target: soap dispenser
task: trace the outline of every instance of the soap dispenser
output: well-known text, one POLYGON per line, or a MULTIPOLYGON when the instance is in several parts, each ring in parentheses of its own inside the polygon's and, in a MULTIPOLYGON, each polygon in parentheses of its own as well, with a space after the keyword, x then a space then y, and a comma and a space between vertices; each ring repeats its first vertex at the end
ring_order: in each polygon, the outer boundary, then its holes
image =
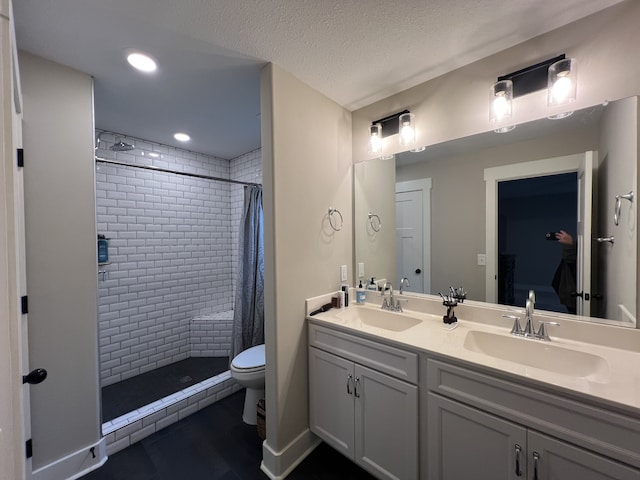
POLYGON ((107 263, 109 259, 108 244, 108 240, 104 235, 98 234, 97 236, 98 264, 103 264, 107 263))
POLYGON ((366 300, 366 295, 365 290, 362 283, 362 279, 360 279, 359 284, 356 290, 356 304, 364 304, 366 300))

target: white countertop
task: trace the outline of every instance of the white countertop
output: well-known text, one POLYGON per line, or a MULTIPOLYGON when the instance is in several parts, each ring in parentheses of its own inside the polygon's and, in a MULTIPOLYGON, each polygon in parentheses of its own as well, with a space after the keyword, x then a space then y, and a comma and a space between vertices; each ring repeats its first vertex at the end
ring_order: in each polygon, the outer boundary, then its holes
MULTIPOLYGON (((453 330, 443 323, 442 317, 446 310, 438 301, 428 303, 409 297, 408 307, 413 306, 417 309, 404 308, 404 314, 389 313, 393 315, 408 315, 419 319, 420 323, 403 331, 393 331, 364 324, 353 315, 340 315, 350 309, 379 310, 378 295, 367 296, 367 303, 339 309, 334 309, 306 318, 318 324, 336 327, 341 330, 427 353, 442 355, 467 362, 478 366, 491 368, 520 378, 540 382, 604 402, 613 406, 632 407, 631 413, 640 415, 640 331, 605 325, 590 325, 570 320, 562 321, 557 330, 565 335, 554 334, 556 330, 550 330, 551 342, 510 336, 512 320, 502 319, 500 314, 509 312, 488 308, 488 312, 480 312, 484 308, 465 305, 456 308, 457 326, 453 330), (605 360, 597 374, 573 376, 494 357, 465 347, 465 339, 470 330, 508 336, 522 342, 535 342, 543 356, 546 349, 558 347, 597 356, 605 360), (465 313, 469 317, 477 317, 472 320, 465 319, 465 313), (587 343, 583 338, 594 339, 587 343)), ((330 295, 307 300, 307 314, 326 302, 330 295)))

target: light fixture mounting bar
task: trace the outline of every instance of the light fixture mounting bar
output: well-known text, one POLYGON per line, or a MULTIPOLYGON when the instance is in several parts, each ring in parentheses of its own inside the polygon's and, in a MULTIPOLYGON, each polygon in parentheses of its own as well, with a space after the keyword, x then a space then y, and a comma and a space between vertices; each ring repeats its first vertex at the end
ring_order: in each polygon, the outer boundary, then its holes
POLYGON ((547 88, 548 72, 549 66, 558 61, 566 58, 565 53, 558 56, 514 72, 498 77, 498 81, 509 80, 513 81, 513 97, 516 98, 523 95, 547 88))
POLYGON ((386 117, 373 121, 371 125, 380 124, 381 126, 381 136, 382 138, 399 133, 399 122, 398 120, 401 115, 411 112, 408 110, 403 110, 403 111, 395 113, 386 117))

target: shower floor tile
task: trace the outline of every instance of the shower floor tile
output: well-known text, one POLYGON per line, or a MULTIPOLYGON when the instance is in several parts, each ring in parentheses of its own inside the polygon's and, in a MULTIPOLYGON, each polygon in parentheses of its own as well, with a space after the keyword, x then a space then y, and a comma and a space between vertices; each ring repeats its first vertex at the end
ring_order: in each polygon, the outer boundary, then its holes
POLYGON ((161 398, 172 394, 228 370, 229 362, 228 357, 193 357, 157 369, 102 388, 102 422, 106 422, 151 403, 161 398))

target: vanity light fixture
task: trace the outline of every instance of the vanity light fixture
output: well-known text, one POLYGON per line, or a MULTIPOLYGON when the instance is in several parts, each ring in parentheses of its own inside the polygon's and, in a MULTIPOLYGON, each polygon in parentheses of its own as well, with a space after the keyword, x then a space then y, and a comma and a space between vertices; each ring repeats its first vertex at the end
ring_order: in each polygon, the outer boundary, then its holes
MULTIPOLYGON (((548 99, 547 103, 549 107, 553 107, 567 104, 575 101, 577 93, 577 60, 570 58, 564 58, 552 64, 548 70, 548 99)), ((554 119, 565 118, 574 112, 565 112, 548 117, 554 119)))
POLYGON ((399 134, 399 139, 400 145, 407 147, 412 147, 416 143, 415 115, 409 112, 409 110, 405 110, 374 121, 369 126, 369 143, 368 152, 371 154, 380 154, 382 151, 382 139, 395 134, 399 134), (373 150, 375 146, 378 150, 373 150))
MULTIPOLYGON (((489 116, 491 124, 498 124, 511 116, 513 100, 521 96, 544 89, 548 90, 547 103, 549 107, 564 105, 576 99, 576 59, 567 58, 564 53, 558 56, 497 78, 497 82, 490 88, 490 112, 489 116)), ((515 126, 511 125, 506 127, 500 127, 493 130, 499 133, 512 130, 515 126)), ((562 118, 572 114, 572 112, 565 112, 548 117, 550 118, 562 118)))
POLYGON ((129 64, 138 70, 147 73, 153 72, 157 70, 157 62, 149 55, 139 51, 132 51, 130 50, 126 52, 126 57, 129 64))

